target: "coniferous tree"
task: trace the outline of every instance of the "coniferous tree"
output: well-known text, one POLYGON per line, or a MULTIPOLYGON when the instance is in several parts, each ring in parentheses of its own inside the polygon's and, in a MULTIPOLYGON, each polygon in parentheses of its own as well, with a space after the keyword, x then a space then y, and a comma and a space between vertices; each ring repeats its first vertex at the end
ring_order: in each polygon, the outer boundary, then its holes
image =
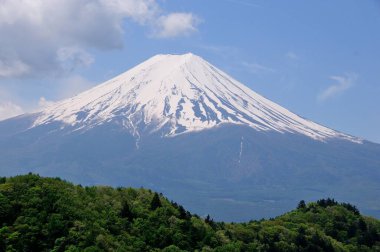
POLYGON ((215 223, 214 220, 209 216, 211 215, 207 215, 206 220, 205 218, 205 223, 209 224, 213 229, 215 227, 215 223))
POLYGON ((305 209, 306 205, 304 200, 301 200, 298 204, 297 209, 305 209))
POLYGON ((128 203, 126 202, 124 202, 121 210, 120 215, 123 218, 128 218, 126 219, 131 220, 133 219, 133 215, 131 211, 128 203))
POLYGON ((151 210, 155 210, 160 207, 162 207, 162 206, 158 193, 154 193, 154 195, 151 202, 151 210))

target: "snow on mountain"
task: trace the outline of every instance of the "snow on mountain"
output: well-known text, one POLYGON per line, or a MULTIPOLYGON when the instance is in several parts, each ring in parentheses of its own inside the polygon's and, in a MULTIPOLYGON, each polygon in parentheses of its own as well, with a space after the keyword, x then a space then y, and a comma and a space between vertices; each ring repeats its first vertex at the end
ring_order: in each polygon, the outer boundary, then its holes
POLYGON ((248 126, 260 131, 269 131, 297 133, 322 141, 332 138, 346 139, 355 142, 361 142, 361 140, 333 130, 298 116, 284 108, 256 93, 198 56, 189 53, 182 55, 157 55, 124 73, 106 82, 73 97, 56 103, 42 111, 32 127, 55 122, 61 122, 76 129, 84 129, 108 122, 115 121, 119 122, 135 136, 139 136, 143 133, 151 133, 162 129, 165 136, 172 136, 183 133, 207 129, 228 123, 248 126))

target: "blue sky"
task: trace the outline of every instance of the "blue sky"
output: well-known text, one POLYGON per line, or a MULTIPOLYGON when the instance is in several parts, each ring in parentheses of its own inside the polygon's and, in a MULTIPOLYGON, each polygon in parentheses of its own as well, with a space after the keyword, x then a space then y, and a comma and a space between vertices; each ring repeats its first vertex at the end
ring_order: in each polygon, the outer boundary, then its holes
POLYGON ((262 95, 302 116, 334 129, 380 143, 380 0, 283 1, 227 0, 53 0, 2 0, 0 7, 0 119, 26 112, 36 111, 50 102, 65 98, 102 82, 130 68, 155 54, 164 53, 180 54, 190 52, 199 55, 262 95))

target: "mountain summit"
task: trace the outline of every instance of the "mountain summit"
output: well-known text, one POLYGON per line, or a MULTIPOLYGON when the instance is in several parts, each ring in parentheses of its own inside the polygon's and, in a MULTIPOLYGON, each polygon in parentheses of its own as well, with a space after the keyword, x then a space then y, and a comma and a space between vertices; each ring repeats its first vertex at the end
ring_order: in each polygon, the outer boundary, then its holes
POLYGON ((341 133, 300 117, 256 93, 201 58, 192 54, 179 55, 157 55, 126 72, 106 82, 73 97, 53 104, 40 112, 20 116, 0 122, 0 175, 7 176, 31 172, 46 176, 61 177, 83 185, 104 184, 119 186, 146 187, 163 193, 201 216, 210 214, 219 220, 232 221, 245 221, 255 218, 272 217, 294 208, 301 199, 311 201, 328 197, 356 204, 363 213, 380 217, 380 145, 341 133))
POLYGON ((189 53, 182 55, 157 55, 126 72, 100 85, 69 99, 57 103, 42 112, 33 126, 59 121, 76 128, 86 128, 111 121, 117 121, 138 137, 143 133, 151 133, 163 129, 164 136, 171 136, 182 133, 202 130, 225 124, 245 125, 259 131, 269 131, 298 133, 319 140, 338 138, 359 142, 359 139, 343 134, 302 118, 256 93, 198 56, 189 53))

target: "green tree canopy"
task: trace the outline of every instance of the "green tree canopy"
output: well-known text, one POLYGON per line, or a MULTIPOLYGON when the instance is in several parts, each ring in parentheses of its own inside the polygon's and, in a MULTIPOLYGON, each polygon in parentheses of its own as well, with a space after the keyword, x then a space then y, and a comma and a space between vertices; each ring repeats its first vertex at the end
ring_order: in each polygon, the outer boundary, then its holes
POLYGON ((295 210, 274 219, 232 224, 214 221, 210 216, 204 219, 190 213, 176 203, 168 201, 165 197, 146 189, 114 188, 101 186, 85 187, 69 183, 58 178, 42 178, 37 175, 30 174, 5 179, 4 183, 0 183, 0 251, 144 251, 380 251, 380 224, 378 220, 360 215, 356 207, 347 203, 339 203, 332 199, 323 199, 313 203, 303 203, 295 210))

